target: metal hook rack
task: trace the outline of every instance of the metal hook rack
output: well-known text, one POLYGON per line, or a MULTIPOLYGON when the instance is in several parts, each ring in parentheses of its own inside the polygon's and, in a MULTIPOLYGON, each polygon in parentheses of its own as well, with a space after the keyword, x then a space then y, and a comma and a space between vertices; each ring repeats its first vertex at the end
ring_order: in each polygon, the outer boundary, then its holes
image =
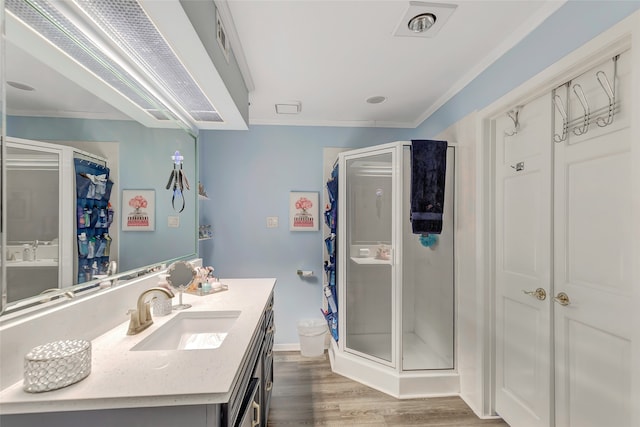
POLYGON ((620 55, 617 55, 612 58, 613 64, 613 85, 605 72, 600 70, 595 73, 595 77, 608 99, 608 105, 596 109, 592 111, 585 94, 580 84, 574 84, 570 81, 564 84, 566 87, 566 100, 564 103, 561 96, 557 94, 559 87, 553 90, 552 95, 552 100, 556 110, 558 111, 563 120, 562 127, 562 134, 554 133, 554 141, 557 143, 567 140, 570 129, 577 137, 587 133, 593 117, 595 117, 595 123, 600 127, 604 127, 612 124, 616 113, 620 111, 620 105, 616 98, 617 74, 617 62, 620 55), (570 88, 572 89, 582 108, 583 114, 575 119, 571 120, 570 107, 570 88))
POLYGON ((519 115, 522 109, 522 106, 516 106, 514 109, 507 112, 507 116, 512 120, 514 124, 514 129, 510 132, 505 130, 504 132, 506 136, 513 136, 517 134, 520 130, 521 128, 519 120, 519 115))
POLYGON ((597 117, 596 122, 599 127, 604 127, 609 125, 613 122, 613 118, 615 113, 616 101, 616 93, 617 67, 617 63, 620 55, 617 55, 612 58, 613 64, 613 89, 605 72, 600 70, 596 73, 596 77, 600 85, 606 94, 609 100, 606 118, 602 117, 597 117))
MULTIPOLYGON (((570 81, 564 84, 566 92, 565 96, 566 102, 566 109, 563 103, 562 98, 556 94, 557 88, 553 90, 553 102, 556 108, 560 114, 562 118, 562 135, 554 134, 554 141, 557 143, 562 142, 566 140, 568 135, 569 125, 568 115, 569 109, 569 91, 570 81)), ((555 114, 554 116, 554 130, 555 128, 555 114)))
POLYGON ((573 133, 578 136, 586 134, 588 130, 590 122, 590 108, 587 100, 583 90, 580 84, 573 84, 573 91, 578 99, 583 109, 582 126, 578 127, 577 125, 573 130, 573 133))

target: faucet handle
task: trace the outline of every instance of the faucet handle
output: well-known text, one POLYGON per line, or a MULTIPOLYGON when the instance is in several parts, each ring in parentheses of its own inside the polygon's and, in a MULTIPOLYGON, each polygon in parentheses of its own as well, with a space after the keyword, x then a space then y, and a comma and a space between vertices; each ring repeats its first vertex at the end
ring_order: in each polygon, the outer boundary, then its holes
POLYGON ((138 333, 140 329, 140 323, 137 309, 129 309, 126 314, 131 316, 130 317, 130 321, 128 330, 127 335, 134 335, 138 333))
MULTIPOLYGON (((139 313, 141 324, 144 324, 148 322, 153 322, 152 316, 151 313, 151 304, 148 300, 144 305, 144 312, 140 313, 139 313)), ((152 301, 157 298, 155 297, 150 300, 152 301)))

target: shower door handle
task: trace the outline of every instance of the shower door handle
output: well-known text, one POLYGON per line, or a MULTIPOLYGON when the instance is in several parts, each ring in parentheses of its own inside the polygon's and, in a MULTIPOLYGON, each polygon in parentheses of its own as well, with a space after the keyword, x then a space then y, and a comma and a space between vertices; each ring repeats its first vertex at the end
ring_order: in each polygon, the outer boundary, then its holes
POLYGON ((531 291, 523 290, 523 293, 528 294, 526 295, 532 296, 536 298, 541 301, 546 299, 546 291, 542 288, 538 288, 534 291, 531 291))

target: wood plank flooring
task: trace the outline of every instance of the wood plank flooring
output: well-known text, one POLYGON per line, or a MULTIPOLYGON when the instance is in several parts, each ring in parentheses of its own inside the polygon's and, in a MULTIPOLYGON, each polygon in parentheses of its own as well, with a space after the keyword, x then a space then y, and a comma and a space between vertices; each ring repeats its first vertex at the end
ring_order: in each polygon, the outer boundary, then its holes
POLYGON ((468 406, 458 397, 399 400, 332 372, 327 354, 317 358, 308 358, 300 356, 299 352, 276 352, 274 356, 274 385, 267 427, 312 426, 356 426, 379 427, 420 426, 509 427, 504 421, 498 419, 490 420, 479 420, 468 406))

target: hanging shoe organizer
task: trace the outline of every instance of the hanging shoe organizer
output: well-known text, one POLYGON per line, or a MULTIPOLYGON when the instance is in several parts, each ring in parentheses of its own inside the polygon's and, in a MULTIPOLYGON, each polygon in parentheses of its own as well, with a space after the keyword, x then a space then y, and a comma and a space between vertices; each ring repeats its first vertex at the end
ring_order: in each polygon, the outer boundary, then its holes
POLYGON ((109 266, 109 258, 111 239, 109 235, 109 228, 113 221, 114 213, 109 202, 113 182, 109 178, 109 169, 103 164, 80 158, 74 158, 76 189, 76 221, 78 260, 77 283, 82 283, 92 280, 96 274, 106 274, 109 266))
POLYGON ((338 342, 338 308, 336 280, 336 237, 338 210, 338 167, 336 163, 327 184, 327 188, 329 197, 329 204, 324 214, 325 218, 325 223, 330 230, 330 234, 325 240, 325 244, 329 257, 329 261, 325 261, 324 266, 326 277, 326 282, 324 288, 324 294, 327 301, 327 311, 323 310, 323 314, 328 323, 329 329, 334 340, 338 342))

